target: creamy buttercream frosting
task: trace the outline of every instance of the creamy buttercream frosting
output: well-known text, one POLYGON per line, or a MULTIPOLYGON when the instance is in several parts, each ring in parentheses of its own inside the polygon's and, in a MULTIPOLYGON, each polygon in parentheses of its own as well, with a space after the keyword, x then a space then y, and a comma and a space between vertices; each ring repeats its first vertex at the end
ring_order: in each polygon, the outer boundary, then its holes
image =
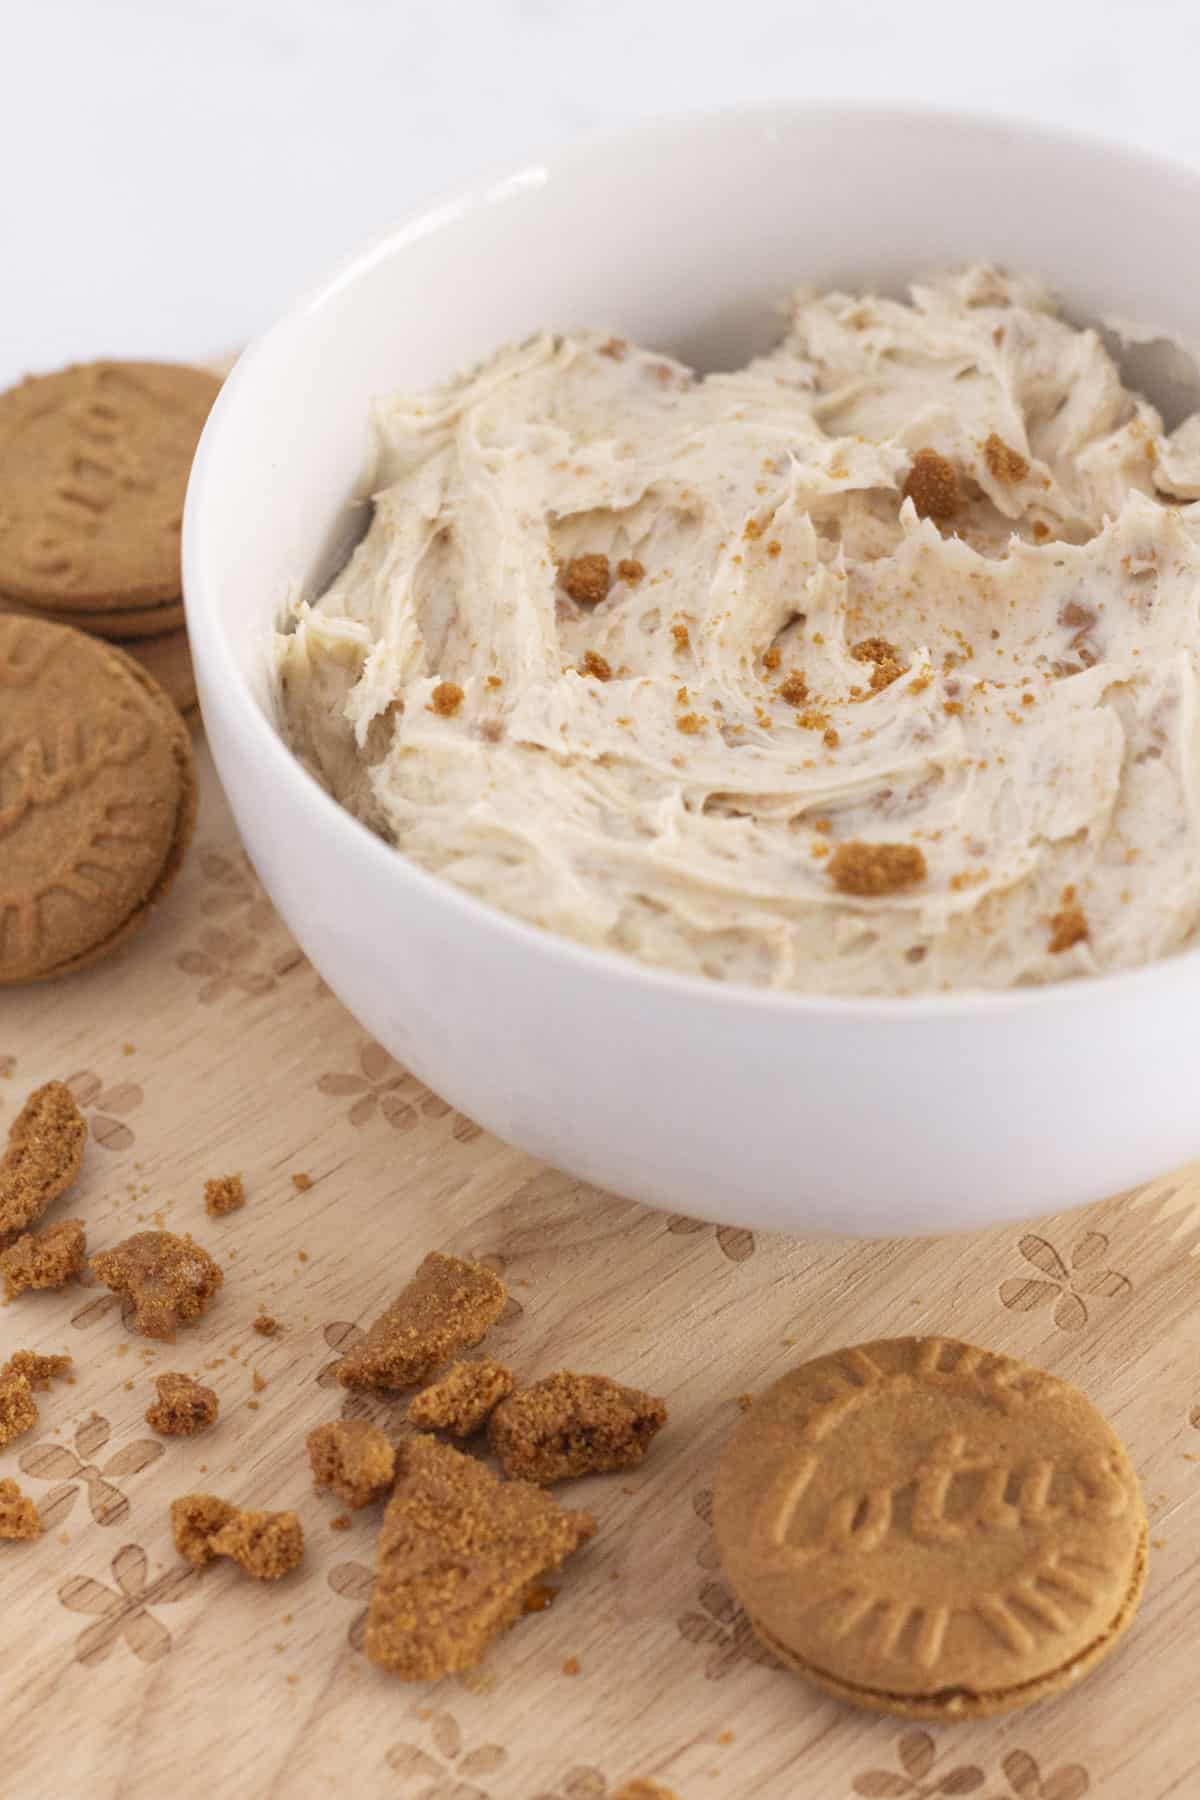
POLYGON ((910 301, 801 291, 778 349, 738 371, 700 376, 667 357, 600 334, 537 337, 428 395, 380 403, 371 524, 345 567, 315 603, 297 605, 278 646, 283 719, 291 745, 337 799, 416 862, 525 921, 666 968, 762 986, 831 994, 891 994, 1013 986, 1140 964, 1191 942, 1200 916, 1200 505, 1200 427, 1193 418, 1168 437, 1153 406, 1127 389, 1097 333, 1067 324, 1038 284, 979 266, 912 288, 910 301))

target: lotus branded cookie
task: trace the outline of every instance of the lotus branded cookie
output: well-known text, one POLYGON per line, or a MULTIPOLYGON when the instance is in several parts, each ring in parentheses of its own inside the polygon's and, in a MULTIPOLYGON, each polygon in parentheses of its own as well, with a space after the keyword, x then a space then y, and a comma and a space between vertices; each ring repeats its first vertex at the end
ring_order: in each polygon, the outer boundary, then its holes
POLYGON ((177 711, 146 671, 119 650, 64 627, 20 617, 0 620, 0 986, 77 970, 109 952, 141 925, 171 884, 193 833, 197 796, 190 737, 177 711))
POLYGON ((714 1495, 714 1523, 722 1564, 759 1637, 784 1663, 839 1698, 876 1711, 941 1720, 989 1716, 1056 1693, 1077 1682, 1114 1647, 1134 1615, 1146 1573, 1146 1520, 1137 1478, 1116 1435, 1084 1395, 1069 1384, 1002 1356, 942 1337, 878 1341, 826 1355, 792 1372, 756 1400, 724 1452, 714 1495))
POLYGON ((26 379, 0 396, 0 594, 61 613, 126 613, 177 601, 181 592, 180 537, 185 490, 196 445, 220 383, 206 372, 175 364, 101 361, 26 379))

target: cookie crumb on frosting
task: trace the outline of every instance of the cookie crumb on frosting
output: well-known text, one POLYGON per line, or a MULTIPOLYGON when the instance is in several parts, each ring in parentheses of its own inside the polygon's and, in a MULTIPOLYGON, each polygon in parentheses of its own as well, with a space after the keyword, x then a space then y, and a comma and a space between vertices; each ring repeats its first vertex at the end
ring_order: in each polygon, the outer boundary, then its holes
POLYGON ((597 605, 606 599, 611 584, 610 565, 608 555, 591 553, 574 557, 563 565, 561 575, 563 588, 572 599, 581 604, 597 605))
POLYGON ((926 878, 927 866, 923 852, 915 845, 867 843, 855 840, 840 844, 829 860, 828 872, 839 892, 861 897, 877 897, 905 890, 918 884, 926 878))
POLYGON ((904 497, 912 500, 919 515, 940 523, 952 519, 965 506, 965 497, 955 465, 931 448, 921 448, 915 454, 903 490, 904 497))
POLYGON ((1007 484, 1017 484, 1029 475, 1030 465, 1026 457, 1011 448, 993 431, 984 443, 984 456, 989 470, 996 479, 1007 484))

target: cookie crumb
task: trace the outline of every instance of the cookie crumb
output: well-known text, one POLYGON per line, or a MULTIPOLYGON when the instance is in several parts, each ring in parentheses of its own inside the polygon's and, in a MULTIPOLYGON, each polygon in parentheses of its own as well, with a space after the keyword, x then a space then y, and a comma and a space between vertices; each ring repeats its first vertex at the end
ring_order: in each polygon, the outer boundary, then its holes
POLYGON ((491 1416, 488 1429, 490 1444, 507 1476, 544 1484, 588 1474, 633 1468, 641 1463, 655 1435, 668 1420, 664 1401, 599 1375, 560 1371, 533 1384, 504 1401, 491 1416))
POLYGON ((313 1185, 313 1177, 306 1171, 292 1172, 291 1181, 297 1192, 305 1192, 311 1189, 313 1185))
POLYGON ((4 1278, 6 1299, 12 1300, 28 1289, 43 1290, 61 1288, 74 1278, 82 1267, 86 1254, 86 1230, 80 1219, 66 1219, 35 1233, 25 1233, 0 1254, 0 1271, 4 1278))
POLYGON ((573 1655, 567 1657, 562 1664, 562 1672, 564 1676, 571 1677, 578 1676, 582 1670, 582 1666, 578 1657, 573 1655))
POLYGON ((30 1384, 24 1375, 3 1370, 0 1374, 0 1448, 32 1428, 37 1423, 39 1412, 30 1384))
POLYGON ((787 704, 794 707, 802 707, 808 699, 809 695, 808 685, 800 671, 793 671, 786 677, 777 690, 779 697, 787 704))
POLYGON ((330 1529, 336 1531, 345 1531, 351 1529, 352 1521, 348 1513, 341 1513, 330 1518, 329 1523, 330 1529))
POLYGON ((635 586, 642 581, 645 575, 645 570, 643 565, 639 560, 630 558, 619 559, 616 568, 616 574, 618 579, 631 586, 635 586))
POLYGON ((34 1390, 47 1391, 56 1379, 69 1379, 74 1360, 69 1353, 56 1353, 44 1354, 28 1350, 17 1350, 11 1354, 0 1371, 0 1375, 12 1374, 22 1376, 34 1390))
POLYGON ((703 716, 693 711, 676 717, 676 729, 685 735, 696 735, 705 729, 706 721, 703 716))
POLYGON ((302 1559, 304 1548, 303 1532, 295 1513, 243 1510, 211 1494, 188 1494, 173 1501, 169 1512, 176 1549, 193 1567, 202 1568, 219 1556, 227 1556, 256 1580, 275 1580, 289 1573, 302 1559))
POLYGON ((912 500, 919 515, 940 523, 951 519, 962 510, 965 499, 957 471, 950 461, 931 448, 921 448, 915 454, 903 490, 903 496, 912 500))
POLYGON ((611 583, 609 558, 604 554, 591 553, 574 557, 564 565, 561 572, 562 584, 569 597, 580 604, 597 605, 606 599, 611 583))
POLYGON ((851 647, 850 654, 855 661, 872 665, 870 685, 871 694, 881 691, 907 671, 907 666, 901 659, 898 649, 887 640, 880 637, 870 637, 861 640, 851 647))
POLYGON ((915 845, 870 843, 854 840, 839 845, 828 863, 828 872, 840 892, 861 897, 876 897, 905 890, 926 879, 927 869, 924 853, 915 845))
POLYGON ((1029 475, 1030 465, 1027 458, 1007 445, 996 432, 991 432, 984 445, 984 454, 987 467, 994 478, 1006 484, 1017 484, 1029 475))
POLYGON ((383 1432, 367 1420, 336 1420, 319 1425, 308 1433, 306 1441, 315 1490, 329 1489, 355 1511, 383 1495, 392 1484, 395 1471, 395 1451, 383 1432))
POLYGON ((1066 904, 1050 919, 1051 933, 1048 948, 1049 954, 1061 954, 1081 942, 1087 941, 1090 935, 1087 919, 1079 904, 1066 904))
POLYGON ((460 710, 464 697, 464 690, 456 683, 444 681, 437 684, 432 691, 428 710, 440 717, 452 717, 460 710))
POLYGON ((166 1372, 155 1377, 158 1399, 147 1408, 144 1415, 146 1422, 162 1436, 192 1436, 212 1425, 218 1417, 219 1403, 215 1390, 197 1382, 192 1376, 176 1372, 166 1372))
POLYGON ((173 1342, 177 1325, 198 1319, 223 1284, 224 1274, 213 1258, 188 1236, 180 1237, 168 1231, 147 1231, 135 1234, 113 1248, 93 1256, 89 1265, 99 1280, 114 1291, 131 1299, 134 1309, 133 1328, 145 1336, 173 1342))
POLYGON ((592 649, 587 649, 583 655, 578 669, 582 675, 591 677, 602 682, 608 682, 612 677, 612 669, 608 661, 592 649))
POLYGON ((32 1499, 22 1493, 17 1483, 11 1479, 2 1479, 0 1483, 0 1539, 12 1541, 33 1540, 41 1535, 42 1527, 37 1508, 32 1499))
POLYGON ((508 1299, 504 1285, 494 1273, 480 1264, 430 1251, 409 1283, 369 1328, 364 1339, 344 1357, 337 1371, 342 1386, 375 1391, 415 1387, 455 1353, 475 1347, 495 1322, 508 1299))
POLYGON ((507 1367, 488 1358, 474 1362, 457 1362, 413 1399, 408 1408, 408 1420, 423 1431, 439 1430, 459 1439, 468 1438, 481 1429, 496 1406, 512 1393, 516 1381, 507 1367))
POLYGON ((270 1314, 260 1313, 253 1322, 253 1331, 265 1337, 271 1337, 277 1334, 281 1329, 280 1322, 270 1314))
POLYGON ((213 1217, 223 1216, 244 1207, 246 1198, 243 1180, 241 1174, 235 1174, 206 1180, 204 1193, 206 1212, 213 1217))
POLYGON ((407 1680, 431 1680, 476 1665, 491 1641, 522 1616, 527 1593, 595 1533, 595 1521, 586 1513, 564 1511, 551 1497, 527 1483, 503 1481, 480 1462, 428 1436, 417 1433, 399 1445, 397 1483, 380 1531, 375 1585, 368 1612, 364 1646, 369 1659, 407 1680))
POLYGON ((13 1232, 23 1232, 74 1182, 80 1168, 87 1137, 87 1124, 69 1088, 62 1081, 50 1081, 32 1092, 9 1128, 6 1151, 0 1161, 0 1241, 13 1232))

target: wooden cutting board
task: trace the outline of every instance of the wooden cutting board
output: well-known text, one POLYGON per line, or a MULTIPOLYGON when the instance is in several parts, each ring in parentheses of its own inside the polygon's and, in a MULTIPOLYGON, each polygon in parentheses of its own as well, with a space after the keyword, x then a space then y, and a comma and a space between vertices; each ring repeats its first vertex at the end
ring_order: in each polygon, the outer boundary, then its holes
POLYGON ((36 1544, 1 1544, 0 1793, 15 1800, 406 1796, 428 1800, 613 1800, 630 1777, 650 1777, 684 1800, 811 1800, 977 1794, 981 1800, 1184 1800, 1200 1790, 1200 1172, 1193 1170, 1083 1212, 936 1242, 839 1242, 770 1238, 646 1211, 538 1165, 487 1135, 392 1062, 325 988, 267 902, 244 857, 201 744, 203 802, 198 840, 175 892, 123 958, 69 981, 0 996, 0 1131, 35 1083, 67 1076, 91 1124, 84 1174, 69 1202, 98 1248, 153 1220, 195 1235, 226 1267, 226 1286, 205 1319, 170 1348, 130 1335, 114 1298, 98 1287, 24 1297, 0 1314, 0 1348, 70 1349, 78 1382, 41 1397, 40 1426, 0 1454, 0 1476, 17 1475, 48 1527, 36 1544), (798 1360, 856 1338, 943 1330, 1030 1359, 1082 1384, 1125 1436, 1146 1486, 1154 1543, 1146 1604, 1124 1650, 1072 1696, 996 1723, 927 1731, 843 1709, 770 1664, 724 1585, 709 1529, 709 1488, 741 1392, 759 1390, 798 1360), (598 1538, 565 1572, 551 1608, 520 1623, 472 1674, 427 1687, 402 1685, 367 1664, 359 1649, 379 1508, 334 1531, 338 1505, 311 1493, 302 1438, 314 1423, 348 1409, 394 1427, 403 1407, 345 1396, 330 1374, 340 1353, 431 1247, 488 1256, 507 1275, 513 1301, 490 1346, 531 1378, 563 1365, 606 1372, 667 1396, 672 1420, 642 1470, 562 1490, 599 1516, 598 1538), (172 1552, 168 1501, 194 1488, 302 1514, 309 1547, 303 1567, 279 1585, 254 1585, 226 1564, 194 1576, 172 1552), (196 1440, 160 1441, 142 1421, 154 1371, 197 1371, 220 1392, 221 1422, 196 1440), (214 1222, 203 1213, 204 1178, 236 1170, 246 1178, 246 1210, 214 1222), (263 1307, 284 1325, 272 1340, 250 1330, 263 1307))

